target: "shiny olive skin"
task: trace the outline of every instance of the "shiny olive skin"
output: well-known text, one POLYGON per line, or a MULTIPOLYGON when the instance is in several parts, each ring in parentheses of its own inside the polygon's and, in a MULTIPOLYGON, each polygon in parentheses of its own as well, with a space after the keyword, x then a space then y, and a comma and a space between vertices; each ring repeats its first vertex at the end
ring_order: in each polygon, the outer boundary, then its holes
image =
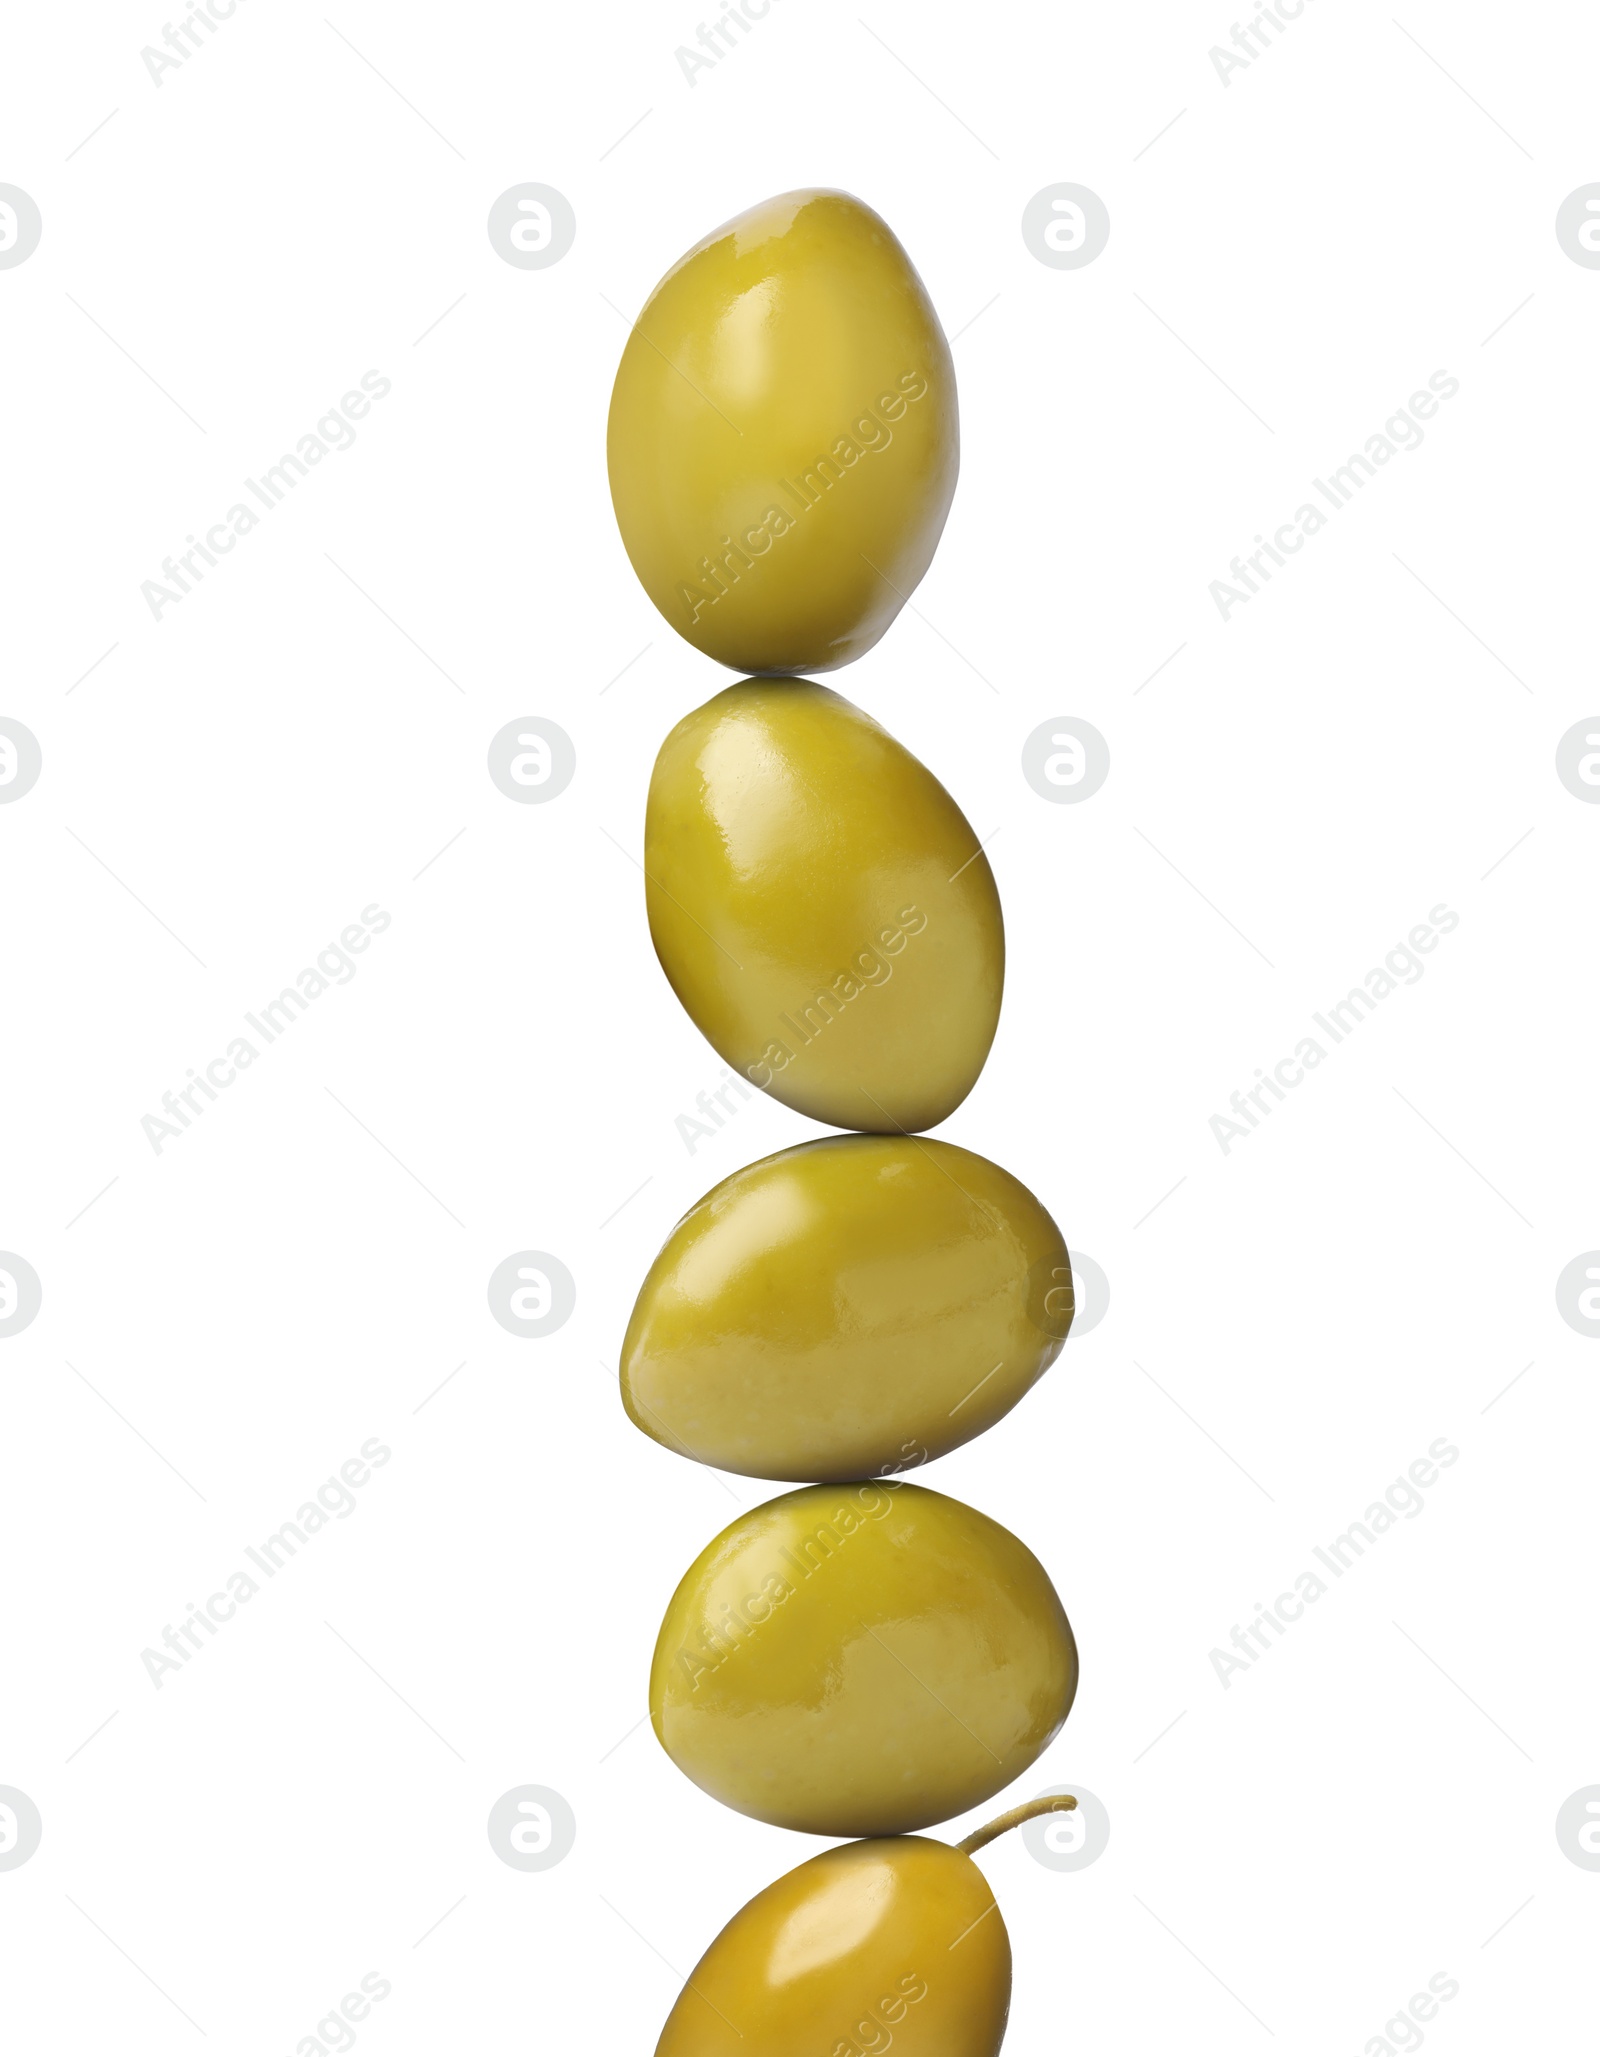
POLYGON ((715 230, 681 258, 652 292, 624 349, 609 410, 608 465, 615 514, 630 561, 652 601, 677 632, 706 655, 740 673, 823 672, 854 660, 877 643, 929 566, 952 500, 960 458, 954 363, 930 300, 906 253, 880 216, 844 192, 814 189, 775 196, 715 230))
POLYGON ((986 1159, 939 1140, 856 1134, 802 1144, 748 1166, 714 1188, 679 1222, 644 1280, 622 1348, 622 1398, 633 1423, 666 1447, 720 1468, 760 1478, 848 1481, 933 1460, 987 1430, 1016 1404, 1059 1355, 1073 1312, 1070 1259, 1059 1229, 1028 1188, 986 1159))
POLYGON ((830 1126, 885 1132, 920 1131, 945 1119, 962 1102, 981 1070, 997 1027, 1004 979, 1004 925, 992 872, 966 819, 936 777, 870 717, 822 684, 754 680, 732 685, 676 725, 658 753, 647 800, 644 867, 649 925, 658 956, 680 1002, 727 1063, 786 1105, 830 1126))
POLYGON ((918 1837, 890 1837, 848 1844, 809 1859, 754 1897, 724 1928, 697 1965, 664 2026, 655 2057, 835 2057, 894 2049, 898 2057, 997 2057, 1006 2027, 1013 1969, 1009 1937, 986 1878, 969 1856, 942 1843, 918 1837))
POLYGON ((809 1486, 767 1502, 731 1523, 688 1569, 668 1607, 656 1645, 650 1681, 650 1716, 661 1745, 692 1781, 731 1808, 780 1827, 827 1836, 890 1836, 935 1824, 982 1802, 1027 1770, 1059 1730, 1075 1697, 1079 1662, 1068 1619, 1042 1565, 1011 1532, 960 1501, 911 1484, 867 1481, 809 1486))

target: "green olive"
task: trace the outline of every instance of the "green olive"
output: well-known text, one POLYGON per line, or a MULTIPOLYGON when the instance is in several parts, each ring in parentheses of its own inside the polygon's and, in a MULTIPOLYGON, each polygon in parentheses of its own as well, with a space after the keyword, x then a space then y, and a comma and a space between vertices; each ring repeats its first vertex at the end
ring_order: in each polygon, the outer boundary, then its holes
POLYGON ((632 565, 659 612, 694 647, 737 672, 813 673, 846 664, 876 644, 929 566, 954 493, 959 459, 956 387, 949 348, 922 283, 892 231, 873 211, 843 192, 805 189, 768 200, 718 228, 682 257, 651 294, 624 349, 609 410, 608 463, 615 514, 632 565))
POLYGON ((997 1026, 1004 974, 1004 928, 994 878, 971 827, 948 793, 923 765, 863 712, 819 683, 746 681, 726 689, 674 727, 657 756, 647 802, 644 863, 650 931, 666 975, 689 1014, 726 1062, 790 1107, 830 1126, 889 1132, 918 1131, 943 1121, 965 1097, 981 1071, 997 1026))
POLYGON ((1005 2035, 1013 1961, 1007 1930, 985 1876, 970 1859, 973 1851, 1028 1818, 1077 1806, 1066 1794, 1017 1808, 954 1846, 918 1837, 887 1837, 852 1843, 809 1859, 757 1895, 729 1922, 696 1965, 662 2031, 655 2057, 874 2057, 894 2047, 905 2057, 996 2057, 1005 2035))
POLYGON ((1075 1695, 1079 1662, 1069 1622, 1048 1576, 1033 1554, 1007 1529, 959 1501, 910 1484, 868 1481, 803 1487, 744 1514, 712 1542, 685 1574, 668 1607, 657 1642, 650 1681, 650 1710, 657 1738, 688 1778, 733 1809, 778 1826, 820 1835, 883 1836, 929 1826, 983 1802, 1028 1768, 1062 1727, 1075 1695))
POLYGON ((981 1434, 1011 1409, 1054 1361, 1070 1326, 1073 1304, 1069 1255, 1055 1222, 1022 1183, 980 1156, 935 1139, 856 1135, 798 1145, 745 1168, 709 1192, 674 1229, 640 1291, 622 1350, 622 1397, 632 1421, 655 1440, 709 1465, 758 1477, 811 1481, 855 1479, 932 1460, 981 1434))

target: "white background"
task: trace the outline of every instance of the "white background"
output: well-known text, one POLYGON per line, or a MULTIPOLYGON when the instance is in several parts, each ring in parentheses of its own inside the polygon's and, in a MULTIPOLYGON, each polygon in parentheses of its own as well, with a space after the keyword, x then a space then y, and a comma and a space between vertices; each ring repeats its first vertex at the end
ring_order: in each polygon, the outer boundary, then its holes
POLYGON ((673 57, 694 10, 276 4, 245 0, 204 49, 155 87, 138 56, 163 16, 104 4, 13 11, 0 90, 1 175, 38 201, 44 240, 1 284, 6 713, 40 738, 40 784, 3 808, 6 1112, 0 1239, 43 1278, 39 1319, 0 1347, 1 1775, 43 1814, 38 1855, 0 1878, 6 2038, 24 2050, 292 2052, 369 1970, 394 1986, 358 2034, 373 2051, 648 2050, 692 1961, 745 1898, 819 1845, 723 1811, 680 1776, 639 1723, 655 1626, 681 1570, 762 1487, 681 1463, 629 1427, 614 1393, 615 1350, 646 1263, 681 1210, 737 1166, 817 1131, 762 1101, 691 1155, 673 1124, 722 1073, 654 963, 635 864, 649 764, 670 724, 729 680, 666 628, 631 575, 608 508, 603 420, 625 323, 678 252, 743 206, 803 183, 856 191, 901 235, 955 339, 965 447, 953 517, 916 603, 865 662, 835 680, 946 780, 989 848, 1007 913, 1011 978, 991 1063, 945 1132, 1026 1180, 1111 1279, 1111 1309, 1015 1415, 927 1476, 1017 1529, 1055 1576, 1084 1653, 1077 1708, 1017 1797, 1081 1779, 1110 1809, 1111 1847, 1089 1871, 1046 1871, 1015 1837, 984 1856, 1017 1951, 1011 2050, 1359 2052, 1437 1971, 1461 1986, 1425 2036, 1464 2057, 1577 2033, 1600 1883, 1557 1849, 1556 1807, 1597 1778, 1593 1470, 1600 1352, 1557 1314, 1556 1274, 1600 1239, 1595 1200, 1595 810, 1557 783, 1556 740, 1600 704, 1592 641, 1600 278, 1557 247, 1556 206, 1599 172, 1591 11, 1320 1, 1226 87, 1208 59, 1229 7, 871 11, 784 1, 692 88, 673 57), (1206 589, 1441 368, 1460 394, 1268 588, 1224 623, 1206 589), (140 1122, 371 902, 393 921, 337 987, 160 1156, 140 1122), (139 589, 372 367, 393 392, 203 584, 155 622, 139 589), (373 1435, 394 1454, 330 1528, 158 1691, 139 1657, 373 1435), (1461 917, 1426 967, 1227 1156, 1207 1124, 1441 901, 1461 917), (1208 1657, 1440 1436, 1461 1458, 1350 1574, 1226 1691, 1208 1657), (488 1273, 523 1248, 556 1252, 577 1278, 577 1314, 547 1341, 516 1340, 489 1317, 488 1273), (522 1782, 558 1789, 579 1821, 568 1860, 532 1876, 498 1862, 483 1828, 493 1800, 522 1782), (553 804, 514 806, 485 775, 488 738, 534 713, 571 733, 579 772, 553 804), (1049 806, 1021 778, 1022 739, 1065 713, 1105 733, 1112 775, 1086 805, 1049 806), (1086 270, 1046 269, 1018 231, 1028 198, 1070 178, 1105 198, 1111 244, 1086 270), (513 270, 486 239, 490 202, 524 179, 568 195, 579 234, 555 268, 513 270))

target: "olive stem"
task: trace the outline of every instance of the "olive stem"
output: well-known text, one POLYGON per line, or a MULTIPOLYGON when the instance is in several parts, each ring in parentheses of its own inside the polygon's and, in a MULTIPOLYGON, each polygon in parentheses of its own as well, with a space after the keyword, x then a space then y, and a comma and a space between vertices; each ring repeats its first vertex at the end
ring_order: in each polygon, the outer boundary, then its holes
POLYGON ((1078 1807, 1076 1797, 1069 1795, 1053 1795, 1018 1806, 973 1832, 954 1846, 968 1857, 1000 1836, 1028 1821, 1056 1811, 1069 1811, 1078 1807))

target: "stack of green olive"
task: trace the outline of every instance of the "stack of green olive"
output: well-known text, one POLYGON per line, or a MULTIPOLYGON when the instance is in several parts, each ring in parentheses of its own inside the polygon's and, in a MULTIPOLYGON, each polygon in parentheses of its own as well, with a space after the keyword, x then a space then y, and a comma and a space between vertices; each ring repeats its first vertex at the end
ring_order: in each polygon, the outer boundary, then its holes
POLYGON ((680 722, 662 745, 649 787, 644 858, 651 937, 674 992, 727 1064, 800 1114, 851 1132, 784 1150, 725 1179, 678 1223, 642 1285, 622 1349, 622 1400, 633 1423, 674 1453, 742 1474, 800 1484, 735 1521, 689 1566, 666 1611, 651 1668, 650 1715, 663 1748, 701 1789, 751 1817, 809 1834, 861 1838, 798 1866, 739 1912, 703 1957, 665 2025, 657 2057, 832 2057, 897 2040, 912 2057, 993 2057, 1005 2032, 1010 1944, 971 1850, 1029 1808, 952 1847, 911 1834, 987 1800, 1032 1765, 1068 1716, 1079 1672, 1071 1626, 1045 1569, 1014 1534, 971 1506, 893 1476, 974 1438, 1013 1408, 1059 1354, 1072 1316, 1071 1262, 1057 1224, 1024 1185, 982 1156, 920 1135, 959 1107, 985 1063, 1001 1009, 1005 938, 994 877, 967 819, 936 778, 862 710, 800 674, 837 669, 877 643, 931 562, 957 482, 959 424, 951 353, 923 284, 888 225, 848 194, 811 189, 774 198, 717 229, 681 258, 652 294, 625 348, 611 403, 607 450, 613 501, 628 556, 656 607, 695 648, 747 676, 680 722))

